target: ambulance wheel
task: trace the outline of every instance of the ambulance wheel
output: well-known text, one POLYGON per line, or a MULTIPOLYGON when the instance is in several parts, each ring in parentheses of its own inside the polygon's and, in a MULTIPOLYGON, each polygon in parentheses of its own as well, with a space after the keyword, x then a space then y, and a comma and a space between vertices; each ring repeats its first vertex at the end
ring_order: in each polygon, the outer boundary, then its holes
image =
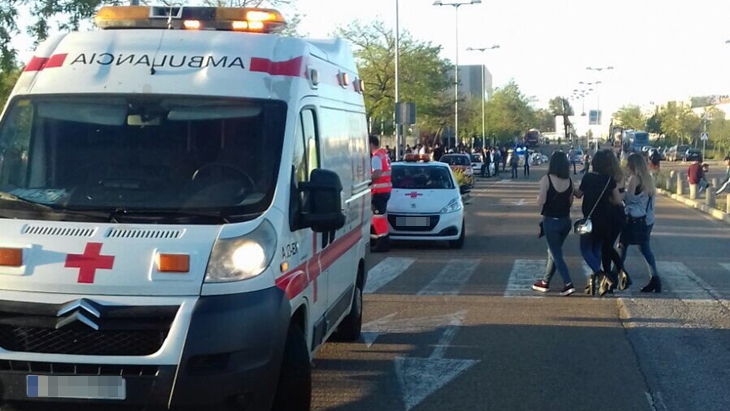
POLYGON ((462 249, 464 245, 465 239, 465 231, 466 231, 464 222, 462 222, 461 234, 459 238, 456 240, 450 241, 449 246, 453 249, 462 249))
POLYGON ((311 400, 311 363, 307 343, 303 332, 298 325, 291 325, 288 331, 277 389, 271 411, 309 411, 311 400))
POLYGON ((350 312, 339 325, 334 336, 336 340, 341 341, 352 342, 357 340, 360 338, 362 325, 363 301, 363 292, 360 284, 357 284, 354 291, 353 300, 350 312))

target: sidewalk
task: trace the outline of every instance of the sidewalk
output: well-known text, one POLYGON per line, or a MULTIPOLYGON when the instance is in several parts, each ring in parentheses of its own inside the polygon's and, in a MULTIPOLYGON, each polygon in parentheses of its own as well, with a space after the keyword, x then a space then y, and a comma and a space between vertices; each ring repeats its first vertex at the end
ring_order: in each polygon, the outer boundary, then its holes
MULTIPOLYGON (((658 193, 666 197, 671 198, 678 202, 682 203, 693 208, 701 211, 711 216, 716 219, 723 221, 726 223, 730 224, 730 214, 724 212, 718 209, 710 207, 706 204, 704 199, 692 200, 685 196, 680 196, 661 188, 657 188, 658 193)), ((720 197, 718 200, 718 204, 724 204, 724 197, 720 197)))

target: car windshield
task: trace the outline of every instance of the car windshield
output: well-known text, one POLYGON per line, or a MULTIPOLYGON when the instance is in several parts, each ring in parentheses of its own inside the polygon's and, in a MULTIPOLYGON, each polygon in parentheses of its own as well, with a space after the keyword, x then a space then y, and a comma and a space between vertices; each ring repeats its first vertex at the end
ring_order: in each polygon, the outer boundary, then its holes
POLYGON ((284 103, 216 99, 125 96, 82 97, 26 98, 14 101, 0 129, 0 190, 26 200, 64 210, 112 210, 215 211, 223 215, 249 215, 262 212, 269 207, 275 188, 284 132, 286 107, 284 103))
POLYGON ((446 167, 423 166, 393 166, 392 173, 392 180, 393 188, 400 189, 453 189, 454 185, 449 171, 446 167))
POLYGON ((471 161, 474 162, 481 162, 482 160, 480 155, 478 154, 472 154, 471 157, 471 161))
POLYGON ((448 164, 452 166, 466 166, 471 164, 470 160, 469 159, 466 155, 450 156, 446 155, 448 156, 443 156, 440 161, 444 163, 448 164))

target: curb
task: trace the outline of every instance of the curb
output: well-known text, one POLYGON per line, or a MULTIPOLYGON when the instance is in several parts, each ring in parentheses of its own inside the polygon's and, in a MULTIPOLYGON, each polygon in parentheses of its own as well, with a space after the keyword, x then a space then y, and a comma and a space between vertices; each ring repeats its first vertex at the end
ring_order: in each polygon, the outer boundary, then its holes
POLYGON ((724 222, 730 225, 730 214, 725 213, 718 209, 712 208, 701 202, 694 200, 675 194, 663 189, 657 188, 657 192, 665 197, 673 199, 678 202, 689 206, 711 216, 716 219, 724 222))

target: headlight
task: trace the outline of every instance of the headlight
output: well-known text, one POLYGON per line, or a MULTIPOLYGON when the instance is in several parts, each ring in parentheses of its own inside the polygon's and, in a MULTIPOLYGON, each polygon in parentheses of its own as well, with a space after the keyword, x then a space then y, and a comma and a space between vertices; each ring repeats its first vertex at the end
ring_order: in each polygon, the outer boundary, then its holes
POLYGON ((462 203, 461 198, 455 198, 449 202, 448 205, 441 209, 440 213, 443 214, 456 212, 461 210, 463 207, 462 203))
POLYGON ((258 276, 268 268, 273 258, 277 243, 276 233, 273 226, 268 220, 264 220, 260 226, 252 232, 244 236, 230 239, 218 239, 213 248, 206 272, 206 282, 227 282, 244 280, 258 276))

